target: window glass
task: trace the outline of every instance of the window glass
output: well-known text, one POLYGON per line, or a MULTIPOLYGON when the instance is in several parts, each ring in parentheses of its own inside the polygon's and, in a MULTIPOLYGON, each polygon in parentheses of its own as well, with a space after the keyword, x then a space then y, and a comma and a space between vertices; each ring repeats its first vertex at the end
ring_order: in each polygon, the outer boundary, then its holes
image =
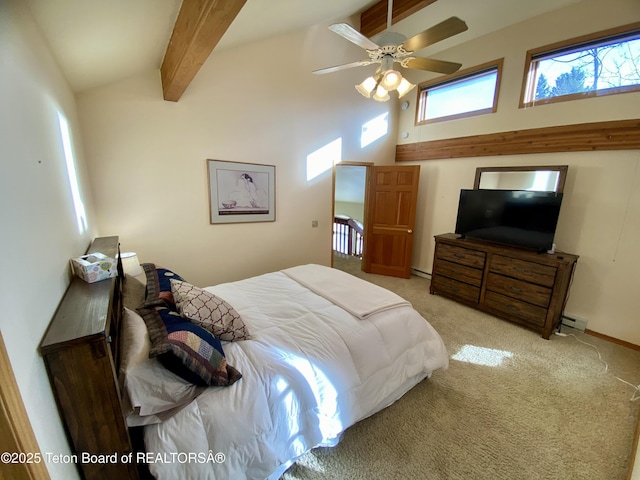
POLYGON ((494 112, 496 108, 499 82, 501 62, 473 68, 439 81, 420 84, 418 116, 416 123, 420 124, 494 112))
POLYGON ((525 85, 521 106, 529 106, 592 96, 614 94, 640 90, 640 30, 636 24, 636 29, 629 32, 612 34, 608 36, 604 33, 594 35, 592 40, 577 39, 565 42, 564 46, 550 50, 540 49, 528 52, 528 67, 526 71, 525 85))

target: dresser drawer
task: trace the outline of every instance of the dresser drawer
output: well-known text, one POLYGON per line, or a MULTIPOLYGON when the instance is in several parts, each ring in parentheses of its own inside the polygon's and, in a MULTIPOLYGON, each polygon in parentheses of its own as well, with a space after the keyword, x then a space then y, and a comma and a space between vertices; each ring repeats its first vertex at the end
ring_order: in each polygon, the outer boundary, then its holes
POLYGON ((552 290, 546 287, 518 280, 493 273, 489 273, 487 280, 487 289, 500 294, 518 299, 542 307, 546 309, 549 305, 552 290))
POLYGON ((490 271, 525 281, 552 288, 555 282, 556 271, 556 267, 549 266, 517 259, 513 258, 505 257, 501 255, 493 255, 490 262, 490 271))
POLYGON ((430 293, 443 295, 477 309, 536 331, 540 332, 543 338, 548 339, 561 320, 566 299, 578 256, 566 253, 559 255, 548 254, 475 240, 451 233, 436 236, 430 288, 430 293))
POLYGON ((540 327, 544 325, 546 320, 547 310, 544 308, 529 304, 507 296, 501 295, 495 292, 487 291, 485 295, 484 306, 490 309, 500 313, 507 319, 514 317, 540 327))
POLYGON ((461 282, 445 277, 438 275, 434 275, 431 280, 431 290, 442 294, 456 297, 460 299, 472 302, 478 304, 480 293, 480 288, 472 286, 466 283, 461 282))
POLYGON ((446 244, 439 244, 437 251, 437 258, 483 270, 486 256, 484 252, 454 246, 446 244))
POLYGON ((450 262, 446 260, 438 260, 436 263, 436 274, 440 275, 472 285, 477 287, 481 286, 483 270, 466 266, 456 263, 450 262))

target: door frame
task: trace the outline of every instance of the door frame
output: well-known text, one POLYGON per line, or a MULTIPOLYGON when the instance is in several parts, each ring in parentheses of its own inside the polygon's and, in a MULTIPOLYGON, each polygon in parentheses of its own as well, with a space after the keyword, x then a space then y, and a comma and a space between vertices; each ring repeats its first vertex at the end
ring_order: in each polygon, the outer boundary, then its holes
POLYGON ((0 330, 0 369, 3 373, 0 377, 0 433, 3 451, 33 455, 34 462, 0 463, 0 478, 10 478, 18 480, 49 480, 50 478, 44 459, 41 453, 19 390, 2 335, 0 330))
MULTIPOLYGON (((337 168, 341 166, 360 166, 365 167, 364 206, 364 213, 363 224, 365 228, 368 221, 368 209, 369 187, 369 180, 371 169, 375 164, 372 162, 355 162, 343 161, 333 165, 332 170, 332 201, 331 230, 330 247, 331 259, 330 266, 334 267, 333 240, 333 225, 335 217, 335 201, 337 168)), ((364 258, 366 254, 366 250, 363 249, 362 260, 361 265, 364 265, 364 258)))

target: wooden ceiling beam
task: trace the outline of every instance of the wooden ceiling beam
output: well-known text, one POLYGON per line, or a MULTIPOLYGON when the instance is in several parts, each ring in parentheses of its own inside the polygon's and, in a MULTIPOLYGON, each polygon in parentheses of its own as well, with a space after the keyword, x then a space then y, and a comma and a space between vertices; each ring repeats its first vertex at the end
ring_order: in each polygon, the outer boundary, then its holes
POLYGON ((164 100, 177 102, 244 5, 247 0, 183 0, 164 58, 161 68, 161 75, 164 100))
MULTIPOLYGON (((387 26, 388 8, 388 0, 381 0, 365 11, 361 15, 361 19, 360 33, 369 38, 385 30, 387 26)), ((437 0, 394 0, 392 10, 392 25, 427 6, 435 2, 437 0)))

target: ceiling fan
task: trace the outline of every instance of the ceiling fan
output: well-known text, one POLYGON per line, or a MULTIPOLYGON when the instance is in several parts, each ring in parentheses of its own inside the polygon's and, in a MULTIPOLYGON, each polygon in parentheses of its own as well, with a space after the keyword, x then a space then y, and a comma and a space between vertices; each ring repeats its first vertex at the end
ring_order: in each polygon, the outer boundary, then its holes
POLYGON ((330 24, 329 29, 351 42, 365 49, 369 57, 368 59, 325 68, 313 71, 314 74, 321 74, 330 73, 354 67, 380 64, 374 75, 368 78, 360 84, 355 87, 363 96, 380 101, 386 101, 390 98, 388 92, 396 89, 400 98, 416 86, 409 82, 394 68, 394 64, 398 63, 404 68, 423 70, 446 74, 454 73, 461 67, 460 63, 425 58, 413 57, 414 52, 462 32, 468 29, 466 23, 457 17, 452 17, 408 39, 402 34, 390 31, 392 15, 392 0, 388 4, 387 30, 379 36, 376 43, 363 35, 347 23, 330 24))

